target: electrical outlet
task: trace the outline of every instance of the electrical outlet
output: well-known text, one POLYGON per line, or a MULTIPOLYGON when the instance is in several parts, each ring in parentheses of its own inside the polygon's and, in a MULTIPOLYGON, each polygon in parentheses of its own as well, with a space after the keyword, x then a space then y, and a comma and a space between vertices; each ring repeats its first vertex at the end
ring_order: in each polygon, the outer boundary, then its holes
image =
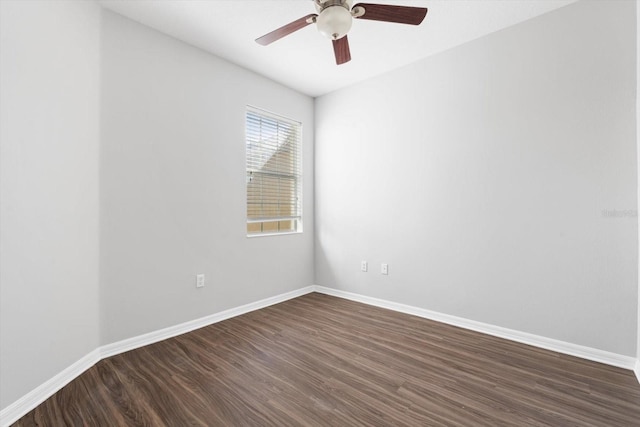
POLYGON ((367 261, 361 261, 361 271, 363 272, 367 272, 368 270, 368 265, 367 261))
POLYGON ((197 288, 201 288, 204 287, 205 283, 205 275, 203 274, 197 274, 196 277, 196 286, 197 288))
POLYGON ((388 264, 384 263, 382 264, 381 265, 381 274, 386 275, 388 275, 388 264))

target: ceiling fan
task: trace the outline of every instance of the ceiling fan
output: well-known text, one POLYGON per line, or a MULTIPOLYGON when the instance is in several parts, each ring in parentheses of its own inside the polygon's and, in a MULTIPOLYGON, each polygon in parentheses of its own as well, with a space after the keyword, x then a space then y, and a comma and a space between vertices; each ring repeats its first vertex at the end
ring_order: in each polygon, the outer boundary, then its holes
POLYGON ((352 0, 313 0, 318 13, 305 16, 296 20, 258 38, 256 42, 265 46, 309 25, 315 23, 320 33, 332 40, 336 62, 339 65, 348 62, 351 58, 347 34, 351 27, 353 18, 415 25, 419 25, 424 19, 428 8, 364 3, 359 3, 352 7, 352 0))

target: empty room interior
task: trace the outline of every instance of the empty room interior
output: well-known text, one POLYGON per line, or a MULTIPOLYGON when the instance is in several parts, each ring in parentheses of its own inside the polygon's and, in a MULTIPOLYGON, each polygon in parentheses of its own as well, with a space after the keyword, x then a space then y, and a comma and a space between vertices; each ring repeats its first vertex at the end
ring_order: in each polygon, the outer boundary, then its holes
POLYGON ((635 0, 389 0, 363 4, 348 0, 58 0, 0 0, 0 426, 258 425, 351 426, 640 426, 640 305, 638 271, 638 71, 640 10, 635 0))

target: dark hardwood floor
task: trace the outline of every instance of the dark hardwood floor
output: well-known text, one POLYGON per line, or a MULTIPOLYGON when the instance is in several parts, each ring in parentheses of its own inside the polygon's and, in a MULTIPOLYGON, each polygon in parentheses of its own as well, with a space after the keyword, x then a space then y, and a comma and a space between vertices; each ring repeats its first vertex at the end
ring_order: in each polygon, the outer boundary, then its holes
POLYGON ((324 295, 314 293, 103 360, 17 422, 16 426, 293 426, 384 426, 640 426, 640 387, 632 372, 496 338, 419 318, 324 295))

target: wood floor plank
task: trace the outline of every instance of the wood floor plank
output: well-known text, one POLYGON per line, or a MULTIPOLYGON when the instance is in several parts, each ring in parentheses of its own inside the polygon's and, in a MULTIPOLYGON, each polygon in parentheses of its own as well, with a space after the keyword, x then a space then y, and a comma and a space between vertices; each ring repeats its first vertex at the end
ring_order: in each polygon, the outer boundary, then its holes
POLYGON ((640 426, 640 386, 631 372, 420 318, 314 293, 193 331, 186 334, 103 360, 15 423, 15 427, 32 426, 380 426, 640 426))

